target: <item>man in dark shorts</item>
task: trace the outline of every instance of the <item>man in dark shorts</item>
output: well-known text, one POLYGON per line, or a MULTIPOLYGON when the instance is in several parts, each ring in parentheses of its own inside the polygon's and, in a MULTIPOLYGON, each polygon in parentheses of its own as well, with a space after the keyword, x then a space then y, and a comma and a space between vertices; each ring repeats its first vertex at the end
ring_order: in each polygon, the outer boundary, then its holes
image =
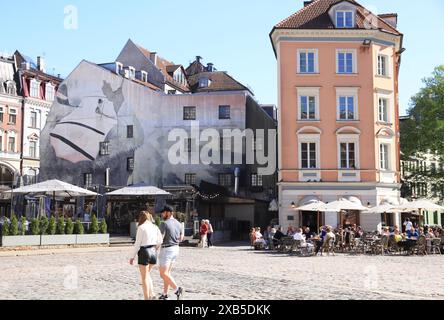
POLYGON ((159 257, 159 261, 160 275, 164 282, 164 290, 163 295, 158 299, 163 300, 168 300, 168 292, 171 287, 174 290, 178 300, 182 298, 184 291, 182 287, 178 287, 174 279, 171 274, 173 266, 179 255, 179 245, 184 239, 184 231, 182 227, 182 224, 173 217, 173 209, 169 206, 165 206, 162 212, 162 217, 164 221, 161 223, 160 228, 163 238, 163 242, 159 257))

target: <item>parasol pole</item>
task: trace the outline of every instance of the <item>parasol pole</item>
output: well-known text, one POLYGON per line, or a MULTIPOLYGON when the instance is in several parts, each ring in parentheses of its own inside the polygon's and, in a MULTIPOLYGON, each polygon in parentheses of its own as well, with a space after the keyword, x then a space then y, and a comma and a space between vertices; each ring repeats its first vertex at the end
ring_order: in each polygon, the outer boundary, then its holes
POLYGON ((56 202, 55 195, 55 191, 53 191, 53 201, 54 213, 54 217, 56 217, 56 202))

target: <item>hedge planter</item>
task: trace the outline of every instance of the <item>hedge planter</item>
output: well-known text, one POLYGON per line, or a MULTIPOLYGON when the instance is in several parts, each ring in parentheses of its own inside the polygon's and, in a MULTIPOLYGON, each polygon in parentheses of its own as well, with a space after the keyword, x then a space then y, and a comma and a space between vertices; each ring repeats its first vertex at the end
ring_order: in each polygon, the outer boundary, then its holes
POLYGON ((75 245, 76 243, 76 235, 43 235, 41 238, 41 246, 64 245, 75 245))
POLYGON ((36 246, 40 246, 40 236, 5 236, 7 237, 2 237, 1 247, 19 247, 36 246))
POLYGON ((110 238, 109 234, 86 234, 84 235, 77 235, 77 245, 100 244, 109 244, 110 242, 110 238))

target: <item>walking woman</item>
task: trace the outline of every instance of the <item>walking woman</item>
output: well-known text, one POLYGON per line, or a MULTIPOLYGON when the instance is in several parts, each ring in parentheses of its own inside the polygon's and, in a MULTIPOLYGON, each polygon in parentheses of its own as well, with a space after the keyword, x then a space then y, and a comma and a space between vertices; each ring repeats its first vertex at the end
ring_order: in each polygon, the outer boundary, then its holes
POLYGON ((155 297, 152 279, 150 273, 157 263, 157 255, 163 240, 162 235, 158 227, 154 224, 152 215, 146 211, 142 211, 139 217, 137 234, 132 257, 129 264, 134 265, 135 258, 137 258, 142 282, 142 286, 145 300, 153 300, 155 297))
POLYGON ((200 242, 201 248, 205 248, 207 244, 207 235, 209 230, 207 225, 206 220, 202 220, 201 223, 200 229, 200 233, 201 243, 200 242))
POLYGON ((206 220, 206 222, 208 226, 207 240, 208 244, 208 248, 212 248, 213 246, 212 238, 214 231, 213 227, 210 221, 211 220, 206 220))

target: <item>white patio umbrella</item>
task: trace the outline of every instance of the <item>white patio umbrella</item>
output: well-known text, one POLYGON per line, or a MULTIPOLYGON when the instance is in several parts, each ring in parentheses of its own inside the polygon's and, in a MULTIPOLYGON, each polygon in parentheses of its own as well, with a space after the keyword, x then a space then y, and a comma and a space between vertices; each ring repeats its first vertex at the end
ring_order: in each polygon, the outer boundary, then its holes
POLYGON ((131 186, 120 189, 106 194, 108 196, 169 196, 172 194, 168 192, 153 186, 139 185, 134 185, 136 186, 131 186))
POLYGON ((415 201, 405 204, 399 206, 399 209, 408 211, 409 210, 417 210, 438 211, 444 211, 444 207, 438 205, 428 200, 422 199, 415 201))
POLYGON ((398 213, 403 211, 398 206, 386 204, 382 204, 384 205, 379 205, 368 209, 365 211, 363 212, 368 213, 373 213, 377 214, 388 213, 398 213))
POLYGON ((350 201, 345 199, 341 199, 327 204, 326 207, 326 211, 331 212, 340 212, 344 210, 363 211, 367 210, 369 209, 361 205, 350 201))
POLYGON ((325 212, 326 210, 326 205, 324 202, 320 201, 316 200, 318 201, 313 201, 301 207, 295 209, 295 210, 302 211, 310 211, 321 212, 325 212))
POLYGON ((22 187, 8 191, 13 194, 43 194, 52 196, 57 197, 63 197, 67 198, 72 197, 93 196, 97 196, 97 193, 72 185, 68 183, 57 180, 49 180, 47 181, 28 186, 22 187))

